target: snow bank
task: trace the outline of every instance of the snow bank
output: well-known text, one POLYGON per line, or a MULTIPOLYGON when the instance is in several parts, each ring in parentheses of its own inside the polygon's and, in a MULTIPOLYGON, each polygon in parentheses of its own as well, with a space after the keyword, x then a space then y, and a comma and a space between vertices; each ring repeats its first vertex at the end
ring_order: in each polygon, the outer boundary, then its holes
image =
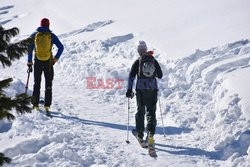
POLYGON ((248 108, 250 103, 249 98, 249 80, 246 76, 250 73, 249 62, 249 49, 250 45, 248 40, 242 40, 224 46, 205 51, 198 50, 196 53, 188 57, 177 61, 168 65, 170 73, 168 81, 173 93, 170 94, 167 98, 165 112, 181 126, 185 126, 207 130, 206 134, 201 133, 200 135, 206 138, 214 138, 213 142, 209 143, 207 140, 205 145, 210 148, 214 147, 218 158, 222 160, 227 160, 227 163, 233 166, 250 164, 246 161, 249 147, 249 132, 250 124, 248 108))
MULTIPOLYGON (((13 77, 13 81, 10 84, 10 86, 4 89, 4 93, 9 97, 14 97, 18 94, 24 93, 25 89, 25 85, 20 79, 14 78, 13 77)), ((12 127, 12 122, 7 120, 0 120, 0 133, 8 132, 12 127)), ((1 77, 0 80, 7 79, 1 77)), ((28 92, 29 93, 31 93, 30 89, 28 92)), ((14 115, 17 113, 13 113, 14 115)))
MULTIPOLYGON (((9 84, 11 85, 4 90, 6 95, 10 97, 13 97, 17 95, 18 94, 26 93, 25 92, 25 86, 26 84, 21 81, 22 80, 15 78, 11 78, 14 80, 9 84)), ((32 92, 29 88, 28 93, 29 94, 33 93, 32 92)))

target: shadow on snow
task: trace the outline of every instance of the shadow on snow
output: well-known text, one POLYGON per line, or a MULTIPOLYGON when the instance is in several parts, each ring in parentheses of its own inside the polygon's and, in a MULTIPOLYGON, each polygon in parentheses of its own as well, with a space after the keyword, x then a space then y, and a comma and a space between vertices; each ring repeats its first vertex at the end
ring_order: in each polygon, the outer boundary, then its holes
POLYGON ((247 155, 247 151, 249 147, 250 143, 249 141, 250 137, 250 130, 247 130, 242 132, 240 131, 238 135, 238 139, 235 139, 231 141, 220 147, 214 148, 217 150, 213 151, 208 151, 197 148, 186 147, 180 146, 175 146, 160 144, 156 144, 158 150, 172 154, 180 155, 197 156, 204 156, 210 159, 217 160, 226 160, 235 153, 237 153, 237 156, 242 156, 247 155), (159 147, 161 147, 166 147, 163 149, 159 147), (164 150, 167 148, 169 150, 164 150))
MULTIPOLYGON (((111 128, 121 130, 127 130, 127 125, 124 125, 112 123, 104 122, 89 120, 78 118, 79 117, 65 115, 61 113, 58 113, 52 112, 53 117, 60 118, 64 119, 77 121, 84 124, 89 125, 93 125, 98 126, 111 128)), ((168 135, 175 135, 183 133, 189 133, 193 130, 189 128, 184 128, 172 127, 168 126, 166 127, 165 128, 165 134, 168 135)), ((156 134, 158 134, 163 135, 163 131, 162 127, 157 127, 156 130, 156 134)), ((134 126, 129 126, 129 130, 130 130, 134 129, 134 126)))
POLYGON ((157 149, 157 150, 165 152, 172 154, 179 155, 196 156, 200 156, 204 157, 204 156, 209 159, 216 160, 221 160, 223 153, 222 151, 208 151, 197 148, 186 147, 180 146, 175 146, 160 144, 157 143, 154 145, 159 146, 155 148, 157 149), (167 150, 158 147, 163 147, 170 149, 168 150, 167 150))
MULTIPOLYGON (((156 150, 164 152, 171 154, 191 156, 200 156, 205 157, 209 159, 216 160, 222 160, 223 155, 223 151, 222 150, 214 151, 208 151, 197 148, 188 147, 180 146, 174 146, 156 143, 156 150)), ((75 121, 87 125, 92 125, 97 126, 104 127, 121 130, 127 130, 127 125, 123 125, 119 124, 104 122, 90 120, 79 118, 74 116, 70 116, 59 113, 52 112, 53 117, 58 118, 75 121)), ((189 128, 181 128, 169 126, 165 127, 165 134, 168 135, 176 135, 184 133, 189 133, 193 130, 189 128)), ((163 134, 163 130, 161 127, 157 127, 159 128, 156 128, 156 134, 164 135, 163 134)), ((129 130, 133 130, 134 126, 129 126, 129 130)))

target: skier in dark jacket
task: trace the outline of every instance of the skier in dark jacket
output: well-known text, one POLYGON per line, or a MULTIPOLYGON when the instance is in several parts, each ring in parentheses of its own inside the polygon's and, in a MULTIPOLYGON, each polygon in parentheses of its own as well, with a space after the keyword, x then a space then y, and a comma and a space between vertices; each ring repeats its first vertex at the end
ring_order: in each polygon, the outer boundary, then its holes
POLYGON ((52 83, 54 74, 53 65, 57 62, 61 55, 64 49, 63 45, 62 44, 56 35, 49 29, 49 23, 50 25, 49 19, 45 18, 41 20, 41 25, 30 37, 32 42, 29 49, 28 58, 28 62, 27 64, 29 68, 32 68, 33 62, 32 63, 32 58, 33 50, 35 50, 34 63, 34 80, 33 97, 32 101, 33 105, 33 108, 38 110, 39 109, 38 104, 39 106, 40 92, 41 78, 42 72, 44 72, 45 80, 45 101, 44 105, 46 112, 50 113, 49 112, 49 108, 51 104, 52 100, 52 83), (54 43, 57 46, 58 50, 55 56, 53 58, 52 51, 52 47, 54 43))
POLYGON ((137 112, 135 116, 136 123, 136 127, 135 131, 139 140, 143 141, 144 131, 144 117, 146 112, 147 124, 147 128, 146 126, 147 134, 148 144, 154 144, 154 140, 153 137, 155 133, 156 125, 156 109, 157 97, 158 87, 156 78, 161 79, 163 74, 158 62, 153 57, 153 52, 151 51, 147 52, 147 47, 145 41, 140 41, 137 49, 140 56, 133 64, 129 75, 128 88, 126 93, 126 97, 133 98, 133 91, 132 91, 134 79, 137 75, 136 92, 137 108, 137 112), (143 64, 143 57, 151 58, 154 65, 155 66, 147 69, 149 70, 143 69, 143 66, 150 66, 143 64), (145 70, 145 76, 143 74, 145 70))

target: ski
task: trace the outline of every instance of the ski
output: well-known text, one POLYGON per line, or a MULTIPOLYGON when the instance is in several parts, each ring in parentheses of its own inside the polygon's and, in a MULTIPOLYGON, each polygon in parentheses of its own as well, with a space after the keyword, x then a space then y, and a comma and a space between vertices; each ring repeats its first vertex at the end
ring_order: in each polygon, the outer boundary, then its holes
POLYGON ((47 113, 45 115, 48 117, 52 118, 54 116, 52 116, 50 111, 44 111, 47 113))
POLYGON ((50 112, 51 111, 48 111, 40 110, 41 113, 50 118, 54 118, 53 117, 50 112))
POLYGON ((137 136, 137 133, 135 129, 134 130, 133 128, 132 133, 135 137, 142 148, 147 148, 148 146, 146 141, 144 140, 141 142, 137 136))
POLYGON ((156 158, 157 156, 157 152, 156 154, 155 147, 153 146, 148 146, 148 153, 150 157, 156 158))
POLYGON ((153 138, 154 137, 149 135, 149 133, 147 137, 146 136, 146 140, 148 143, 148 153, 150 157, 156 158, 157 156, 155 149, 155 143, 153 138))

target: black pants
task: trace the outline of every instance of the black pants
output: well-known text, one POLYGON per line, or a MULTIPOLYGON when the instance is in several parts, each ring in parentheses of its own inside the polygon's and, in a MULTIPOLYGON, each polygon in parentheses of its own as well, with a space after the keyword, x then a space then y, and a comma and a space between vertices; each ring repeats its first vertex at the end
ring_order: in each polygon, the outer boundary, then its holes
POLYGON ((145 114, 146 112, 147 125, 146 129, 149 134, 154 135, 155 133, 156 126, 157 122, 156 117, 156 113, 157 95, 157 90, 149 91, 140 90, 136 90, 137 108, 137 112, 135 116, 136 122, 136 130, 138 133, 139 137, 141 137, 141 139, 144 135, 144 120, 145 114))
POLYGON ((50 59, 46 61, 41 61, 37 59, 35 59, 34 68, 34 80, 33 97, 33 105, 36 105, 36 107, 39 103, 40 96, 41 78, 42 72, 44 72, 45 80, 45 106, 50 106, 52 101, 52 83, 54 75, 53 67, 51 64, 51 63, 50 59))

